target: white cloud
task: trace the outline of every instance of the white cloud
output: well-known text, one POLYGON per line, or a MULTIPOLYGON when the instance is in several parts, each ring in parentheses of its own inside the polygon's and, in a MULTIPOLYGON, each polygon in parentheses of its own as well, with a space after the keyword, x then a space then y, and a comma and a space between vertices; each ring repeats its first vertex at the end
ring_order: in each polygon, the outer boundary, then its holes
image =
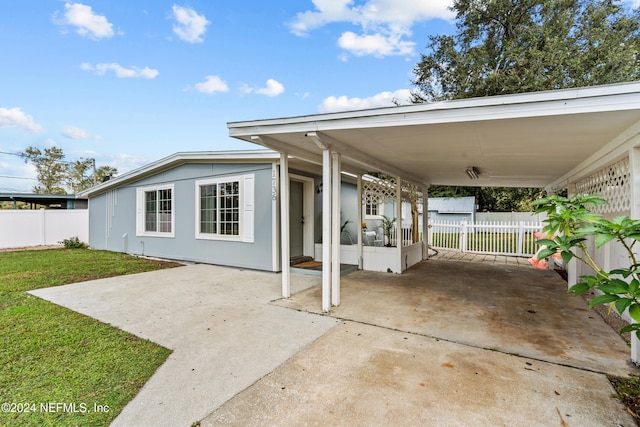
POLYGON ((398 55, 411 55, 415 53, 415 43, 402 39, 411 36, 411 29, 415 23, 437 18, 441 19, 450 20, 454 18, 454 13, 448 8, 453 4, 452 0, 367 0, 364 4, 354 5, 354 0, 313 0, 315 10, 298 13, 293 21, 289 24, 292 32, 299 36, 305 36, 311 31, 331 23, 350 23, 360 27, 362 32, 359 36, 353 32, 344 32, 338 42, 343 49, 356 55, 373 55, 377 56, 398 55))
POLYGON ((76 33, 82 36, 94 39, 109 38, 114 35, 113 26, 105 17, 94 13, 91 7, 80 3, 65 3, 65 12, 60 19, 58 13, 54 14, 54 23, 61 25, 67 25, 76 27, 76 33))
POLYGON ((78 127, 69 125, 64 127, 61 133, 64 136, 71 139, 101 139, 101 137, 92 135, 86 130, 78 127))
POLYGON ((153 79, 159 75, 159 71, 148 67, 141 68, 133 66, 129 68, 126 68, 116 63, 99 63, 94 66, 88 63, 82 63, 80 66, 83 71, 91 71, 98 75, 104 75, 109 71, 113 71, 118 78, 136 78, 153 79))
POLYGON ((218 92, 226 92, 229 90, 228 86, 219 76, 210 75, 205 77, 207 78, 205 82, 198 83, 195 85, 195 89, 202 93, 211 94, 218 92))
POLYGON ((332 96, 325 99, 319 107, 319 111, 323 113, 367 109, 409 104, 411 97, 411 91, 408 89, 401 89, 393 92, 382 92, 371 97, 365 98, 349 98, 345 96, 336 97, 332 96))
POLYGON ((248 85, 243 83, 241 87, 241 91, 246 94, 255 93, 265 95, 271 97, 275 97, 281 94, 285 91, 284 85, 274 79, 268 79, 265 87, 261 88, 254 88, 248 85))
POLYGON ((342 48, 352 53, 357 56, 371 55, 380 57, 390 55, 410 55, 414 53, 415 42, 402 41, 398 35, 390 36, 386 36, 382 34, 378 34, 358 36, 352 32, 344 32, 338 41, 338 45, 342 48))
POLYGON ((31 116, 25 113, 18 107, 14 108, 0 108, 0 128, 21 128, 29 131, 38 133, 43 131, 42 126, 35 122, 31 116))
POLYGON ((203 42, 203 36, 208 28, 206 28, 210 23, 204 15, 198 14, 195 10, 191 8, 173 5, 172 9, 173 13, 173 17, 176 21, 173 27, 174 33, 182 40, 191 43, 199 43, 203 42))
POLYGON ((282 94, 285 90, 284 86, 279 82, 273 79, 268 79, 266 83, 266 87, 258 89, 254 92, 265 95, 270 97, 274 97, 282 94))

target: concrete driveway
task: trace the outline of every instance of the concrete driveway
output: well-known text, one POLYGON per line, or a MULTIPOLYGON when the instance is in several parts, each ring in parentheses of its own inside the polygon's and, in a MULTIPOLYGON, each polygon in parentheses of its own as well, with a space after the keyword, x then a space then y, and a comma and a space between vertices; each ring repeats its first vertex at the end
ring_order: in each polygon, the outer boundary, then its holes
POLYGON ((199 419, 202 426, 374 425, 634 426, 634 420, 614 397, 605 373, 624 375, 635 371, 627 362, 629 351, 624 342, 580 299, 566 295, 566 285, 555 273, 520 267, 429 260, 401 276, 382 273, 355 272, 343 277, 342 305, 327 316, 314 313, 320 308, 319 276, 292 275, 294 297, 278 302, 280 275, 200 265, 39 290, 32 293, 174 349, 173 354, 118 417, 113 425, 188 426, 199 419))

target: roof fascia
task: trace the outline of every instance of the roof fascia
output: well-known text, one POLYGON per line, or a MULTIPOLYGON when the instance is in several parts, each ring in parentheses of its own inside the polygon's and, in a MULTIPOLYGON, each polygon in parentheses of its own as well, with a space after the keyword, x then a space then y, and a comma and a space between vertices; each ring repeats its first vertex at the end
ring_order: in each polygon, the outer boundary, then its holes
POLYGON ((372 127, 397 126, 520 118, 637 109, 640 92, 640 82, 627 83, 572 89, 497 96, 403 106, 275 119, 260 120, 241 122, 231 122, 227 124, 230 136, 243 139, 250 133, 263 135, 273 133, 317 131, 372 127))
POLYGON ((253 163, 268 162, 273 162, 279 158, 278 154, 270 150, 249 150, 251 151, 189 152, 178 152, 149 164, 133 170, 103 183, 78 193, 79 196, 88 197, 102 193, 112 188, 143 178, 188 162, 214 162, 218 163, 223 162, 249 162, 253 163))

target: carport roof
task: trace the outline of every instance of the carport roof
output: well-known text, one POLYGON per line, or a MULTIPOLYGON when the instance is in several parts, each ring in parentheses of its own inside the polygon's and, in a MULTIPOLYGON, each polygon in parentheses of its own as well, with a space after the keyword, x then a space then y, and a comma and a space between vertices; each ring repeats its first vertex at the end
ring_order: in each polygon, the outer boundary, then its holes
POLYGON ((323 147, 342 153, 344 170, 354 172, 381 171, 423 184, 455 185, 545 187, 558 182, 604 147, 640 123, 640 82, 470 99, 316 115, 228 123, 229 135, 320 164, 323 147), (475 167, 479 173, 478 180, 470 180, 466 173, 468 167, 475 167))

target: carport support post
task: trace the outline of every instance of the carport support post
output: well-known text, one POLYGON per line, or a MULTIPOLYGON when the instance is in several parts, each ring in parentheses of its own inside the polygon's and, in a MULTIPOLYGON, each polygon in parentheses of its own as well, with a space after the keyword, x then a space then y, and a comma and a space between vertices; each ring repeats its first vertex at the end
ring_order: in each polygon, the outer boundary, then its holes
POLYGON ((340 303, 340 251, 341 223, 340 212, 341 184, 340 173, 341 165, 340 154, 336 152, 332 152, 332 207, 331 211, 332 221, 332 234, 331 245, 332 249, 331 264, 332 268, 331 293, 331 304, 337 307, 340 303))
MULTIPOLYGON (((630 215, 632 219, 640 219, 640 148, 634 147, 629 149, 629 154, 631 178, 631 204, 630 202, 631 210, 630 215)), ((635 333, 631 333, 631 359, 634 364, 640 363, 640 342, 635 333)))
POLYGON ((396 243, 399 270, 398 273, 402 273, 404 268, 402 257, 403 236, 402 223, 402 178, 398 175, 396 178, 396 243))
POLYGON ((357 217, 358 226, 357 224, 358 235, 357 239, 358 249, 357 253, 358 255, 358 267, 361 271, 363 268, 363 230, 362 226, 363 222, 363 206, 362 199, 363 195, 362 186, 362 175, 357 175, 357 217))
POLYGON ((425 186, 423 190, 423 194, 422 207, 423 205, 422 214, 422 234, 423 256, 423 260, 429 259, 429 254, 428 252, 429 246, 429 242, 428 211, 428 186, 425 186))
POLYGON ((322 235, 322 248, 323 254, 322 277, 322 308, 323 312, 329 312, 331 300, 331 257, 332 253, 331 248, 332 211, 331 207, 332 201, 332 177, 331 168, 332 164, 331 159, 331 153, 329 149, 323 148, 323 181, 322 216, 323 220, 322 235))
POLYGON ((284 153, 280 153, 280 211, 281 223, 280 227, 281 233, 281 255, 282 277, 282 298, 289 298, 291 293, 290 288, 290 228, 289 207, 290 199, 288 171, 288 156, 284 153))

